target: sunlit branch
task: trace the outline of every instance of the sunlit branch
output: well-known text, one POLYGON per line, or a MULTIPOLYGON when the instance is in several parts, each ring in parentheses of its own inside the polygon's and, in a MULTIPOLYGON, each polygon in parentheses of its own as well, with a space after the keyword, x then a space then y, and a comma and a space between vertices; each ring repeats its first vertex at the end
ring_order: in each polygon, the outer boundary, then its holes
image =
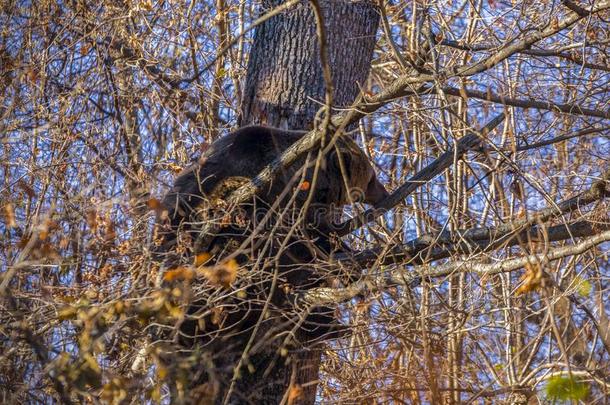
MULTIPOLYGON (((563 51, 564 50, 544 49, 526 49, 518 53, 522 54, 541 57, 555 57, 567 60, 585 68, 606 71, 610 71, 610 66, 597 64, 585 61, 584 59, 563 51)), ((481 44, 474 45, 462 43, 458 41, 448 39, 444 39, 439 43, 442 45, 457 49, 475 52, 490 51, 496 50, 497 46, 481 44)))
POLYGON ((517 146, 516 150, 517 152, 535 149, 539 148, 574 138, 585 136, 592 134, 604 133, 610 130, 610 127, 603 127, 601 128, 590 128, 579 131, 575 133, 555 137, 551 139, 534 143, 517 146))
MULTIPOLYGON (((580 254, 600 244, 610 240, 610 231, 606 225, 605 231, 587 238, 576 244, 549 249, 544 253, 535 254, 509 259, 500 259, 495 262, 471 260, 459 260, 440 265, 431 266, 427 265, 414 266, 407 271, 400 266, 389 272, 381 272, 375 275, 366 277, 343 288, 315 288, 294 298, 299 302, 304 302, 310 305, 319 306, 343 302, 367 291, 378 291, 393 285, 408 285, 426 279, 445 277, 457 272, 468 273, 476 273, 480 275, 490 275, 518 270, 530 263, 542 263, 557 260, 569 256, 580 254)), ((560 225, 566 229, 555 232, 552 227, 548 231, 550 241, 570 233, 570 237, 582 237, 582 230, 590 231, 589 224, 578 223, 570 227, 560 225)))
POLYGON ((464 88, 460 89, 448 86, 443 88, 444 92, 451 95, 464 97, 465 96, 478 99, 501 104, 506 105, 523 108, 532 108, 558 112, 575 115, 579 115, 610 119, 610 111, 604 111, 585 108, 575 103, 556 103, 549 101, 508 97, 494 93, 490 91, 483 91, 464 88))
POLYGON ((457 141, 454 149, 450 149, 425 168, 420 171, 403 184, 389 196, 375 207, 345 222, 338 226, 337 235, 343 236, 378 217, 401 202, 414 191, 444 171, 469 150, 475 149, 482 141, 486 139, 487 135, 501 123, 504 119, 504 114, 499 114, 477 133, 470 133, 457 141))
MULTIPOLYGON (((488 251, 503 246, 512 246, 518 243, 519 238, 527 240, 538 239, 541 231, 539 224, 564 214, 584 207, 610 195, 610 169, 603 174, 601 179, 597 181, 585 192, 548 208, 529 214, 527 217, 494 227, 471 228, 451 232, 447 231, 427 234, 410 241, 391 250, 384 255, 383 263, 402 262, 409 261, 416 262, 436 260, 448 257, 456 253, 469 253, 481 251, 488 251)), ((575 236, 587 236, 596 232, 594 225, 587 222, 572 224, 569 229, 562 225, 551 227, 546 231, 550 240, 563 240, 575 236)), ((350 259, 362 264, 374 262, 384 249, 380 248, 372 248, 359 253, 350 259)))

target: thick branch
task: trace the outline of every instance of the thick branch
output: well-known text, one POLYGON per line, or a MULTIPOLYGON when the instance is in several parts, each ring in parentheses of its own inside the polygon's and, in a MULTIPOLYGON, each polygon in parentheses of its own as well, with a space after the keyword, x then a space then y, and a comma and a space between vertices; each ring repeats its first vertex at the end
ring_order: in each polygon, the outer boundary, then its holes
MULTIPOLYGON (((529 263, 542 263, 559 259, 565 257, 580 254, 602 243, 610 240, 610 229, 588 238, 578 244, 549 249, 548 252, 536 254, 510 259, 501 259, 494 263, 479 262, 466 260, 462 261, 453 261, 443 265, 435 266, 433 270, 425 273, 425 277, 443 277, 458 272, 464 272, 466 271, 489 275, 517 270, 524 267, 529 263)), ((421 276, 415 275, 416 278, 421 276)))
MULTIPOLYGON (((543 230, 537 224, 545 222, 552 218, 581 208, 610 195, 610 169, 602 177, 592 185, 588 191, 559 203, 555 206, 544 209, 529 215, 525 218, 494 227, 474 228, 452 232, 447 231, 424 235, 390 250, 390 253, 384 255, 384 263, 411 261, 418 262, 436 260, 448 257, 456 253, 470 253, 478 251, 488 251, 503 246, 513 246, 520 240, 538 240, 543 230)), ((376 261, 378 257, 384 249, 380 247, 361 252, 351 259, 362 265, 376 261)), ((596 232, 587 222, 580 222, 573 225, 571 229, 575 236, 587 236, 596 232)), ((571 234, 564 230, 565 225, 559 225, 546 230, 550 239, 557 232, 556 239, 549 240, 561 240, 569 238, 571 234)))
POLYGON ((590 128, 579 131, 575 133, 555 137, 551 139, 534 143, 517 146, 516 151, 519 152, 539 148, 560 142, 571 139, 592 134, 609 131, 610 127, 604 127, 600 128, 590 128))
POLYGON ((558 204, 539 211, 520 220, 515 221, 492 228, 487 227, 470 229, 462 233, 457 234, 456 237, 460 239, 480 240, 489 239, 494 240, 516 231, 538 223, 545 222, 551 218, 576 210, 593 202, 604 198, 610 196, 610 169, 607 169, 600 179, 592 184, 589 190, 581 194, 566 200, 558 204))
MULTIPOLYGON (((434 266, 425 265, 413 267, 408 273, 401 267, 389 272, 384 272, 351 284, 344 288, 316 288, 308 291, 296 297, 298 302, 303 302, 315 306, 322 306, 346 301, 366 291, 379 290, 394 285, 409 285, 424 278, 433 278, 444 277, 459 272, 473 272, 483 275, 489 275, 517 270, 529 263, 551 261, 565 257, 580 254, 602 243, 610 240, 610 226, 604 224, 602 232, 590 237, 596 227, 588 222, 581 222, 568 226, 562 225, 548 229, 548 242, 562 240, 570 238, 589 236, 578 244, 549 249, 546 253, 535 254, 511 259, 501 259, 494 263, 470 260, 453 261, 444 265, 434 266)), ((518 244, 517 240, 514 240, 511 245, 518 244)))
MULTIPOLYGON (((464 238, 453 242, 446 242, 442 236, 434 240, 428 240, 425 236, 391 248, 376 247, 362 251, 353 256, 343 255, 337 255, 335 260, 356 263, 361 266, 366 266, 376 262, 382 264, 411 263, 409 264, 425 263, 449 257, 455 254, 473 254, 491 251, 503 247, 509 247, 514 246, 524 241, 547 241, 551 242, 564 240, 576 237, 586 237, 608 228, 610 225, 592 223, 588 221, 580 221, 570 225, 563 224, 550 227, 546 229, 539 225, 494 239, 469 240, 464 238)), ((446 238, 458 238, 459 231, 446 238)))
POLYGON ((400 203, 409 195, 418 188, 426 183, 436 176, 443 172, 457 160, 461 158, 467 151, 475 148, 486 138, 488 134, 504 120, 505 116, 501 113, 488 123, 480 132, 480 134, 470 133, 457 141, 455 149, 451 149, 444 153, 428 166, 413 176, 390 195, 375 207, 366 211, 360 215, 352 218, 344 223, 340 224, 336 232, 338 236, 343 236, 382 215, 388 210, 400 203))
POLYGON ((589 11, 575 3, 570 0, 562 0, 561 2, 568 8, 582 17, 585 17, 589 15, 589 11))

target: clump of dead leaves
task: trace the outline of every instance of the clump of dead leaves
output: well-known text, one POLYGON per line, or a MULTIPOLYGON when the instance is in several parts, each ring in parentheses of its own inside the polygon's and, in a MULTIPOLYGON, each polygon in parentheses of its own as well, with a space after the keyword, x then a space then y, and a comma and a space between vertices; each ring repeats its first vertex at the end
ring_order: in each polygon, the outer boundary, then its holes
POLYGON ((240 267, 236 260, 232 258, 213 265, 206 265, 210 260, 212 256, 208 253, 202 253, 195 256, 194 262, 192 266, 181 266, 168 270, 164 275, 164 281, 171 282, 177 280, 181 280, 190 281, 197 277, 202 277, 208 280, 213 285, 228 288, 236 281, 239 268, 240 267))

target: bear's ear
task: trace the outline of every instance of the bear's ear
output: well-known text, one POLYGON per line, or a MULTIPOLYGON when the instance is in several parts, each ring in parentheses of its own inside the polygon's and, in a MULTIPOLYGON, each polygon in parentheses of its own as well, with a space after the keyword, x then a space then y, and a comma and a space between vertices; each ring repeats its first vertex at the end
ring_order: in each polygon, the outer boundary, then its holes
POLYGON ((364 202, 369 204, 376 205, 386 198, 390 195, 381 182, 377 178, 374 172, 367 186, 365 193, 365 197, 364 202))

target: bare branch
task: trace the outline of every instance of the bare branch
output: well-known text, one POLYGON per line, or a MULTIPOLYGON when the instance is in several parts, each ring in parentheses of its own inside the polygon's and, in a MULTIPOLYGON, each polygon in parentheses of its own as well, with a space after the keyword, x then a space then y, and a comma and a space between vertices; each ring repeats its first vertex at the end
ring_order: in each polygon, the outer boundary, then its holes
MULTIPOLYGON (((490 275, 518 270, 530 263, 539 263, 557 260, 569 256, 580 254, 600 244, 610 240, 610 230, 606 230, 598 234, 589 237, 577 244, 549 249, 548 252, 509 259, 501 259, 494 263, 480 262, 473 260, 466 260, 452 261, 446 264, 435 266, 426 265, 413 267, 408 273, 401 267, 387 273, 383 272, 374 276, 369 276, 344 288, 318 288, 310 290, 296 297, 296 302, 304 302, 310 305, 319 306, 334 304, 348 300, 366 291, 377 291, 393 285, 409 285, 424 279, 445 277, 457 272, 464 273, 476 273, 480 275, 490 275)), ((566 231, 575 237, 580 235, 579 229, 590 230, 586 224, 579 223, 570 228, 563 226, 565 230, 558 229, 555 237, 565 236, 566 231)), ((549 229, 549 241, 551 234, 555 233, 554 229, 549 229)))
POLYGON ((589 11, 570 0, 562 0, 561 2, 568 8, 582 17, 587 17, 590 13, 589 11))
POLYGON ((501 113, 493 119, 477 133, 470 133, 457 141, 454 149, 450 149, 444 153, 428 166, 413 176, 408 181, 403 184, 389 196, 375 207, 366 211, 362 214, 347 221, 339 225, 336 232, 338 236, 343 236, 382 215, 388 210, 400 203, 409 195, 418 188, 425 184, 433 178, 441 173, 458 160, 469 150, 475 149, 488 135, 493 130, 504 120, 505 115, 501 113))
MULTIPOLYGON (((453 232, 446 231, 424 235, 393 249, 384 255, 384 263, 411 261, 418 262, 442 259, 456 253, 466 253, 478 251, 488 251, 503 246, 511 246, 517 244, 520 237, 531 240, 539 239, 540 230, 536 225, 547 221, 558 216, 584 207, 610 195, 610 170, 608 170, 601 179, 593 184, 588 191, 559 203, 555 206, 544 209, 529 215, 525 218, 495 227, 475 228, 460 230, 453 232)), ((594 231, 590 224, 581 223, 574 224, 575 228, 568 231, 561 225, 548 229, 549 235, 553 235, 558 232, 556 240, 568 239, 573 232, 581 236, 591 235, 594 231)), ((352 259, 361 264, 372 263, 385 248, 374 248, 359 253, 352 259)))
MULTIPOLYGON (((526 49, 519 52, 520 54, 543 57, 555 57, 567 60, 588 69, 592 69, 606 71, 610 71, 610 66, 587 62, 586 60, 571 53, 564 52, 563 50, 545 49, 540 49, 526 49)), ((440 44, 446 46, 453 48, 458 49, 476 52, 493 50, 498 47, 491 45, 479 44, 475 45, 467 44, 448 39, 443 39, 440 44)), ((569 46, 573 46, 576 44, 572 44, 569 46)), ((583 42, 581 46, 585 45, 583 42)))
POLYGON ((601 128, 590 128, 582 130, 572 134, 560 136, 544 141, 518 146, 516 149, 517 152, 535 149, 571 139, 592 134, 607 132, 610 128, 610 127, 603 127, 601 128))
POLYGON ((565 113, 575 115, 579 115, 610 119, 610 110, 606 111, 595 110, 581 107, 580 105, 572 103, 568 104, 561 104, 548 101, 543 101, 531 99, 519 99, 510 97, 506 97, 489 91, 483 91, 468 89, 459 89, 452 87, 444 87, 443 91, 451 95, 459 97, 465 95, 469 97, 506 105, 523 108, 533 108, 552 111, 565 113))
POLYGON ((586 239, 578 244, 551 249, 545 253, 531 255, 509 259, 502 259, 494 263, 477 262, 468 260, 461 261, 457 261, 434 267, 433 271, 425 273, 425 277, 440 277, 449 275, 457 271, 463 272, 465 271, 478 273, 481 275, 485 274, 489 275, 517 270, 524 267, 529 263, 541 263, 556 260, 565 257, 580 254, 602 243, 610 240, 610 232, 608 230, 586 239))

